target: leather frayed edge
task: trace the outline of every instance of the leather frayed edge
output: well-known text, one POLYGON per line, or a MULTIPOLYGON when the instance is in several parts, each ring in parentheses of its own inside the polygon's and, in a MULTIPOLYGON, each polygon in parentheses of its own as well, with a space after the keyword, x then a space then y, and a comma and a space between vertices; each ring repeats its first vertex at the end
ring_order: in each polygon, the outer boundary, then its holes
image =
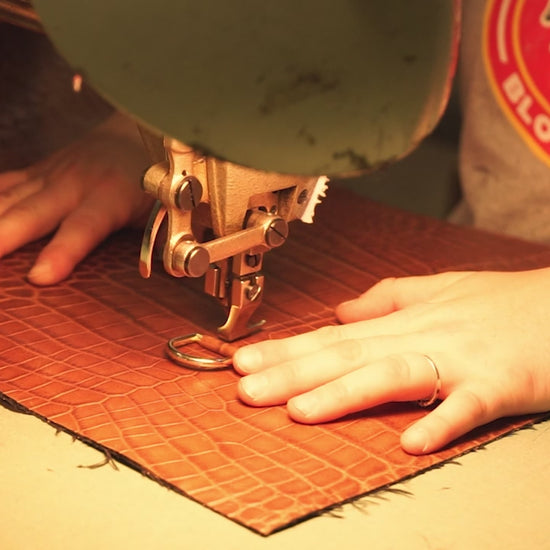
POLYGON ((34 413, 13 399, 6 395, 0 392, 0 406, 10 411, 22 414, 31 415, 34 413))
MULTIPOLYGON (((345 519, 344 506, 351 505, 362 513, 368 515, 368 507, 379 503, 367 500, 371 497, 380 500, 388 500, 388 494, 404 496, 408 498, 415 498, 415 493, 395 486, 434 470, 440 469, 448 465, 463 466, 458 459, 470 453, 486 450, 489 445, 501 439, 515 435, 524 430, 533 430, 537 424, 550 420, 550 411, 528 421, 523 425, 503 433, 447 459, 436 463, 426 468, 417 471, 387 484, 349 498, 317 511, 303 516, 275 529, 264 536, 279 532, 313 518, 323 516, 339 519, 345 519)), ((502 418, 494 422, 506 420, 502 418)), ((477 429, 482 429, 486 426, 482 426, 477 429)))
MULTIPOLYGON (((343 500, 321 509, 296 518, 267 532, 262 532, 233 518, 223 514, 194 498, 176 486, 161 478, 132 459, 89 438, 52 421, 36 412, 22 405, 0 391, 0 405, 14 412, 33 416, 51 426, 58 432, 63 432, 104 454, 107 462, 114 460, 126 466, 164 487, 208 509, 226 519, 232 521, 262 537, 266 537, 316 517, 326 516, 344 520, 343 506, 350 504, 363 513, 368 514, 368 506, 375 503, 366 501, 366 497, 386 500, 385 494, 396 494, 410 498, 414 498, 414 493, 395 486, 424 474, 432 470, 440 469, 447 465, 462 465, 457 459, 470 453, 485 450, 488 445, 499 440, 516 434, 522 430, 531 429, 536 425, 550 419, 550 411, 534 418, 523 425, 503 433, 447 459, 433 464, 387 484, 343 500)), ((486 427, 482 425, 479 429, 486 427)))
MULTIPOLYGON (((56 435, 59 433, 64 433, 72 437, 73 441, 77 440, 95 449, 105 455, 105 464, 115 461, 131 469, 162 486, 202 506, 207 508, 213 512, 250 530, 260 535, 264 534, 251 527, 221 513, 208 506, 169 482, 158 476, 137 462, 116 451, 64 426, 53 421, 31 409, 22 405, 2 392, 0 392, 0 405, 11 411, 32 416, 52 427, 56 430, 56 435)), ((98 467, 104 465, 103 461, 96 466, 98 467)), ((95 469, 96 465, 92 465, 90 469, 95 469)))

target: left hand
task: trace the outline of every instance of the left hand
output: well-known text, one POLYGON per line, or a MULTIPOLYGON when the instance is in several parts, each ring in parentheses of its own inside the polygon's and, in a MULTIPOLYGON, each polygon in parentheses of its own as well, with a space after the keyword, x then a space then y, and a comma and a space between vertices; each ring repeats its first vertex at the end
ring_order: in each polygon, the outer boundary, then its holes
POLYGON ((421 454, 435 451, 474 428, 500 417, 550 410, 550 268, 531 271, 511 273, 482 272, 446 273, 437 275, 383 280, 358 298, 340 305, 335 312, 343 325, 326 327, 316 331, 281 340, 265 341, 238 349, 234 357, 234 365, 237 371, 246 376, 240 380, 238 390, 241 399, 252 406, 265 406, 286 403, 291 418, 304 423, 324 422, 387 402, 424 400, 432 396, 436 383, 436 374, 426 355, 433 360, 440 374, 441 388, 439 395, 442 402, 402 434, 401 445, 410 454, 421 454))

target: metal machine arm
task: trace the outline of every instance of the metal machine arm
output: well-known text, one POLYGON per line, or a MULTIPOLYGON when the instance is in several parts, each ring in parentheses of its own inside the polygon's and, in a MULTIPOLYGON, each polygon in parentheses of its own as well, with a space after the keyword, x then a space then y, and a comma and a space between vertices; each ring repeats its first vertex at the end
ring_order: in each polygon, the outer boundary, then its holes
POLYGON ((261 303, 264 286, 264 277, 261 272, 264 252, 284 244, 288 234, 288 222, 298 218, 310 224, 313 218, 313 208, 325 194, 327 178, 290 176, 259 171, 205 156, 173 139, 164 138, 166 158, 149 169, 143 179, 143 188, 157 199, 144 235, 140 258, 140 272, 145 277, 150 277, 154 245, 162 222, 166 221, 166 236, 162 256, 165 270, 174 277, 205 277, 205 292, 217 298, 227 310, 227 320, 218 330, 219 337, 231 341, 243 337, 260 328, 264 322, 251 322, 251 318, 261 303))

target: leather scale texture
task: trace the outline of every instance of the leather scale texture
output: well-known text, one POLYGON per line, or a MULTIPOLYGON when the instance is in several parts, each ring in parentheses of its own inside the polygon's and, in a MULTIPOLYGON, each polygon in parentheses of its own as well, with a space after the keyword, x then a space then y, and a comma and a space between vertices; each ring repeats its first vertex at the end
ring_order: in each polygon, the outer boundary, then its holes
MULTIPOLYGON (((130 231, 116 234, 83 262, 69 279, 56 286, 39 289, 26 282, 25 276, 41 244, 33 244, 2 260, 0 272, 0 391, 7 400, 104 451, 177 491, 264 535, 282 528, 342 502, 401 480, 459 455, 539 417, 505 419, 479 429, 440 452, 422 457, 409 456, 400 449, 399 434, 412 422, 427 413, 413 404, 390 404, 341 420, 313 427, 291 422, 282 406, 259 409, 246 406, 236 398, 237 375, 234 371, 196 372, 180 368, 165 358, 164 347, 168 338, 196 331, 210 334, 224 317, 217 303, 203 293, 200 281, 171 279, 157 266, 151 279, 141 280, 136 266, 141 235, 130 231)), ((266 256, 266 291, 260 315, 268 321, 265 330, 246 341, 292 335, 335 322, 331 308, 339 302, 355 296, 383 277, 433 273, 445 270, 533 268, 550 264, 550 248, 463 228, 375 204, 344 191, 332 190, 319 208, 314 226, 292 223, 289 241, 266 256)))

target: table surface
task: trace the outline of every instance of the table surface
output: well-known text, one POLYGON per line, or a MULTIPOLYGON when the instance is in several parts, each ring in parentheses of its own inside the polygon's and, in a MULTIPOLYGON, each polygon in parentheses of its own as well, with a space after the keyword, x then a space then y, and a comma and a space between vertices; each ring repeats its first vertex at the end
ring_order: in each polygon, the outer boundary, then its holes
POLYGON ((546 520, 550 478, 550 423, 546 421, 507 436, 441 467, 344 506, 335 513, 314 518, 264 538, 120 464, 98 466, 105 458, 100 452, 54 429, 39 419, 0 408, 0 485, 2 489, 3 512, 0 516, 0 547, 12 550, 37 547, 82 549, 111 547, 144 548, 221 548, 231 550, 298 548, 302 550, 342 547, 357 548, 550 548, 550 528, 546 520))
POLYGON ((56 430, 35 417, 11 412, 0 407, 0 479, 3 507, 0 517, 0 547, 12 550, 35 548, 73 548, 78 549, 111 547, 148 548, 220 548, 224 550, 277 549, 284 547, 319 550, 343 546, 347 548, 550 548, 550 528, 546 520, 548 495, 550 491, 550 423, 544 422, 512 434, 443 466, 347 505, 334 513, 314 518, 267 537, 263 537, 121 465, 96 467, 105 459, 100 452, 56 430))

